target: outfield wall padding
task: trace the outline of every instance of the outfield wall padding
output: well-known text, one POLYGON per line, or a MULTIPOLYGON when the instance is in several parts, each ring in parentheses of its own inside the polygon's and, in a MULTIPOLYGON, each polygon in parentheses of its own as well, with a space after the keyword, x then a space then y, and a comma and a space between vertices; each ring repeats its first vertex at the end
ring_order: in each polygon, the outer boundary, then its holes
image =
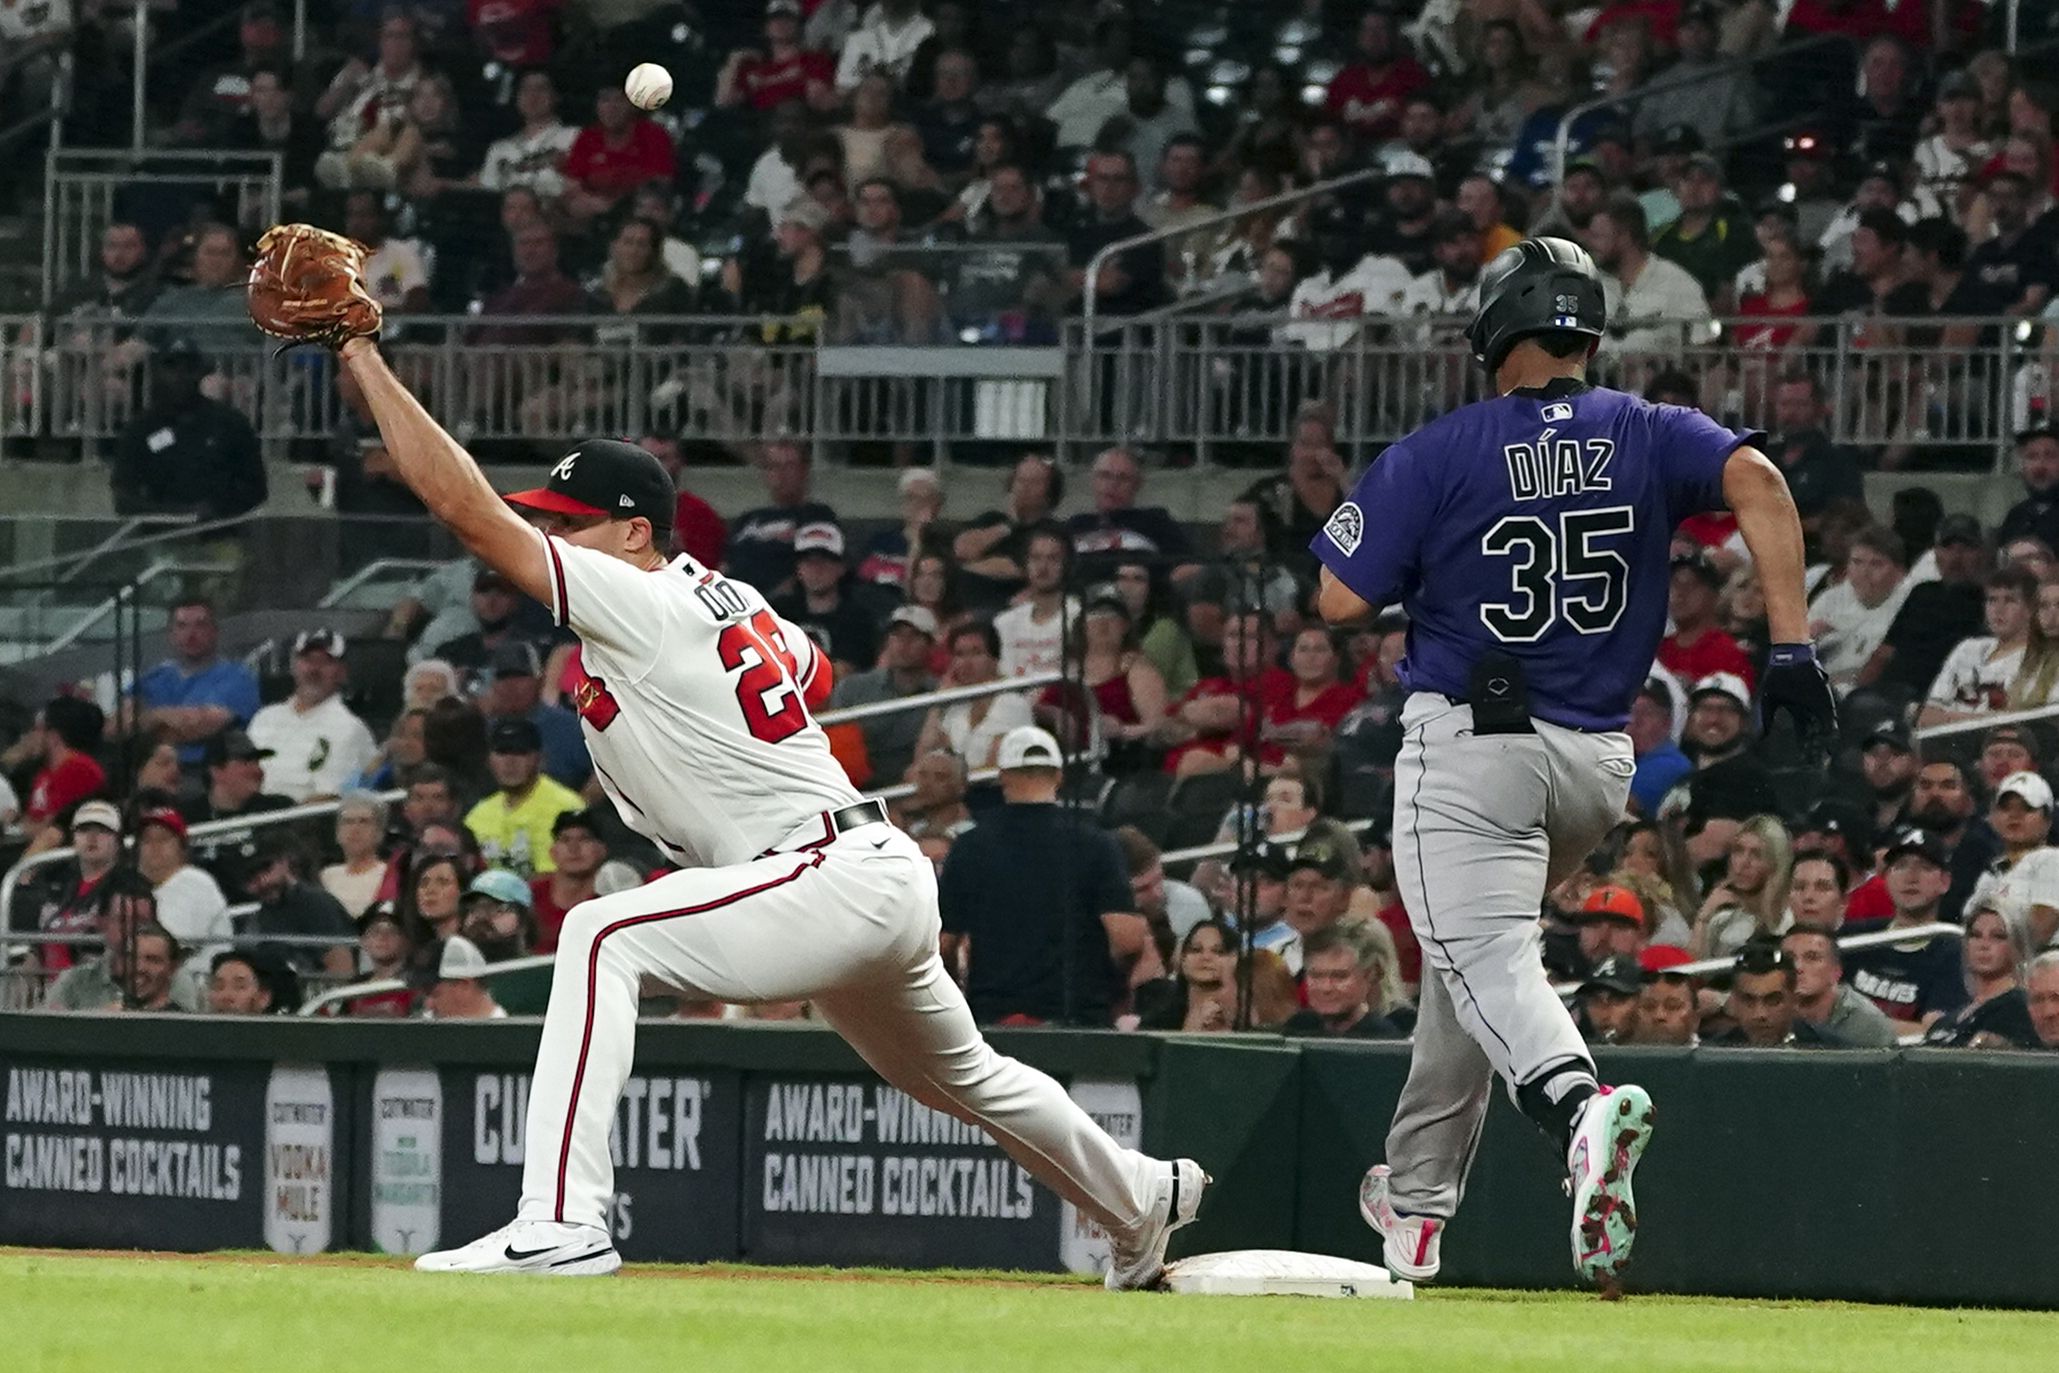
MULTIPOLYGON (((519 1193, 536 1022, 274 1021, 203 1017, 0 1015, 0 1244, 133 1248, 416 1251, 466 1240, 508 1219, 519 1193)), ((1645 1291, 2058 1307, 2059 1056, 1928 1050, 1844 1053, 1624 1049, 1603 1055, 1604 1076, 1645 1083, 1660 1106, 1659 1133, 1637 1178, 1645 1215, 1633 1285, 1645 1291)), ((884 1087, 837 1037, 813 1026, 646 1022, 611 1144, 618 1170, 608 1220, 625 1257, 648 1260, 1095 1269, 1106 1242, 981 1135, 884 1087)), ((994 1033, 995 1047, 1059 1077, 1077 1102, 1129 1144, 1198 1158, 1217 1180, 1200 1222, 1175 1239, 1174 1254, 1285 1246, 1378 1261, 1378 1246, 1355 1212, 1359 1176, 1376 1159, 1408 1065, 1407 1045, 1019 1029, 994 1033)), ((1463 1210, 1444 1244, 1447 1282, 1527 1288, 1570 1286, 1566 1204, 1551 1147, 1497 1092, 1463 1210)))

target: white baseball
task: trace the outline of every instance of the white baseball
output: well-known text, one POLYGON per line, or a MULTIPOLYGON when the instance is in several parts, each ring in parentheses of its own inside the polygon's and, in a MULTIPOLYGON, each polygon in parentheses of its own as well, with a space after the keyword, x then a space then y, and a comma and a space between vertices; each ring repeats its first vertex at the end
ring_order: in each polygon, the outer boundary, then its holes
POLYGON ((656 63, 645 62, 638 65, 629 72, 624 87, 627 97, 632 104, 646 111, 656 110, 667 102, 673 92, 673 78, 666 68, 656 63))

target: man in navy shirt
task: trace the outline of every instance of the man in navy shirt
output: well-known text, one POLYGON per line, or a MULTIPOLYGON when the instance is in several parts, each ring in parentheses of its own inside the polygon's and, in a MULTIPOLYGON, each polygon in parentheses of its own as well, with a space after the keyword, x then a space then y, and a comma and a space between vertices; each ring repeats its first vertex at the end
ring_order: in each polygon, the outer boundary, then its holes
POLYGON ((1056 804, 1063 758, 1055 737, 1029 724, 1004 735, 997 758, 1005 801, 955 842, 938 877, 945 965, 954 969, 964 956, 966 996, 979 1023, 1057 1023, 1107 1026, 1125 984, 1120 967, 1140 956, 1149 937, 1143 916, 1137 914, 1125 860, 1113 837, 1087 819, 1083 821, 1056 804))
POLYGON ((256 674, 245 664, 224 659, 218 653, 219 629, 211 603, 205 597, 188 597, 174 604, 170 611, 169 638, 172 655, 138 679, 134 701, 136 730, 163 728, 178 745, 181 764, 192 768, 202 761, 206 742, 229 727, 246 725, 260 704, 256 674))
POLYGON ((1395 768, 1394 858, 1398 884, 1426 960, 1412 1066, 1387 1142, 1387 1162, 1371 1169, 1360 1192, 1361 1214, 1380 1234, 1389 1271, 1418 1282, 1436 1276, 1442 1230, 1456 1209, 1497 1074, 1509 1083, 1518 1106, 1564 1150, 1573 1202, 1572 1250, 1581 1277, 1613 1287, 1627 1264, 1637 1225, 1630 1176, 1651 1132, 1651 1098, 1638 1086, 1601 1087, 1577 1026, 1545 978, 1537 916, 1545 892, 1573 871, 1622 814, 1635 765, 1625 725, 1665 628, 1672 532, 1685 516, 1730 508, 1762 578, 1772 647, 1760 694, 1767 714, 1786 709, 1810 745, 1835 734, 1835 701, 1807 638, 1802 529, 1785 481, 1752 434, 1735 433, 1699 413, 1588 385, 1584 372, 1607 324, 1600 271, 1581 247, 1546 237, 1508 248, 1484 269, 1468 342, 1492 379, 1495 398, 1460 408, 1385 449, 1311 545, 1323 566, 1318 608, 1331 624, 1353 625, 1398 602, 1408 614, 1402 747, 1395 768))
MULTIPOLYGON (((1880 945, 1852 951, 1843 958, 1845 979, 1862 995, 1867 997, 1906 1033, 1926 1028, 1968 1000, 1958 939, 1924 935, 1909 942, 1880 945)), ((1939 921, 1941 905, 1953 882, 1945 846, 1933 832, 1908 828, 1895 837, 1885 852, 1885 881, 1894 912, 1887 929, 1911 929, 1939 921)))

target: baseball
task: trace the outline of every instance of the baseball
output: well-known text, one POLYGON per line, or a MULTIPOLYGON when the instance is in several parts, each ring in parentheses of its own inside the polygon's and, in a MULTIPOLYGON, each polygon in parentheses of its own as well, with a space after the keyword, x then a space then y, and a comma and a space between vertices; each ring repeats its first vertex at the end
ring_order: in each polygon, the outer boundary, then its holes
POLYGON ((630 71, 625 82, 625 93, 632 104, 646 111, 655 110, 666 103, 673 91, 673 80, 671 75, 662 65, 646 62, 638 65, 630 71))

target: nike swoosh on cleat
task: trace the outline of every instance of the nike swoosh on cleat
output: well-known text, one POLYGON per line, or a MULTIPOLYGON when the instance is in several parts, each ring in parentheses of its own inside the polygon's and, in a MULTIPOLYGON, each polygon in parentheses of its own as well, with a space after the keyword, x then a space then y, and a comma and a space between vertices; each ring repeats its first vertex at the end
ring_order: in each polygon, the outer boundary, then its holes
POLYGON ((560 1246, 547 1246, 533 1250, 519 1251, 510 1245, 503 1250, 505 1258, 513 1262, 522 1262, 551 1252, 560 1246))
POLYGON ((549 1267, 567 1266, 571 1264, 602 1257, 611 1251, 606 1247, 588 1253, 554 1261, 549 1267))

